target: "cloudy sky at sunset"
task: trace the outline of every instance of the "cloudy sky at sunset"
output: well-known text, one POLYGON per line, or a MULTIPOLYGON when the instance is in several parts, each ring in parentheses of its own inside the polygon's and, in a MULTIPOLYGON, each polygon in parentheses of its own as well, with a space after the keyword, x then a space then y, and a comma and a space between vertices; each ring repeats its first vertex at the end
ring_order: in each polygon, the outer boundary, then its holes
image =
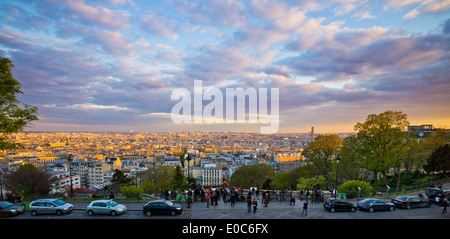
POLYGON ((228 131, 259 132, 261 124, 174 124, 170 116, 171 110, 177 102, 171 100, 172 90, 182 87, 193 91, 194 80, 201 80, 204 87, 230 88, 279 89, 279 132, 307 133, 313 125, 317 133, 352 132, 356 122, 363 122, 367 115, 392 110, 406 112, 411 124, 432 124, 436 127, 450 127, 450 0, 385 0, 381 1, 333 0, 312 1, 308 0, 277 1, 267 0, 218 0, 210 1, 188 0, 143 1, 135 0, 57 0, 35 1, 3 0, 0 4, 0 56, 10 58, 14 64, 13 76, 23 84, 21 100, 25 103, 38 107, 39 119, 27 131, 181 131, 228 131))

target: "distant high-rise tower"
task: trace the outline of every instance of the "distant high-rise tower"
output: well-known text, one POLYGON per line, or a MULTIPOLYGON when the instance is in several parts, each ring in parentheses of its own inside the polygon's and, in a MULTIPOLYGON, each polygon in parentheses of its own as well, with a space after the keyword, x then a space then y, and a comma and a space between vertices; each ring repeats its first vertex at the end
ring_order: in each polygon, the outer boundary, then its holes
POLYGON ((314 127, 311 127, 311 137, 314 137, 314 127))

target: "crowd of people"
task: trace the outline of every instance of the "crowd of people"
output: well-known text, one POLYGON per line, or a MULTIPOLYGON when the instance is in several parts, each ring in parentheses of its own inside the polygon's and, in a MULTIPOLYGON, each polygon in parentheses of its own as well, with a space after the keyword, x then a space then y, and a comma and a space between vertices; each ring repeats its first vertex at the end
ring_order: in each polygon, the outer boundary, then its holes
POLYGON ((230 204, 230 207, 234 207, 237 202, 247 202, 247 211, 249 214, 252 210, 255 214, 259 203, 265 207, 269 206, 270 201, 277 200, 290 200, 290 205, 295 205, 296 201, 303 203, 303 213, 306 217, 308 204, 314 204, 323 203, 323 196, 320 190, 299 190, 294 193, 285 191, 279 192, 264 190, 261 192, 258 188, 252 187, 249 191, 239 188, 222 188, 224 187, 216 188, 209 188, 190 189, 180 192, 176 192, 166 191, 164 196, 166 200, 174 200, 187 203, 187 207, 190 208, 192 203, 197 202, 205 203, 205 207, 208 208, 211 206, 217 206, 219 201, 230 204))

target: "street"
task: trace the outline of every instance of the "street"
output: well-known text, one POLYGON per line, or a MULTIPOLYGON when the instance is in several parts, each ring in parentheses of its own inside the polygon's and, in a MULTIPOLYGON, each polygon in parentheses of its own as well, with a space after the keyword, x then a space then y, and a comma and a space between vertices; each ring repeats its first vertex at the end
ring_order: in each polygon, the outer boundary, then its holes
POLYGON ((238 203, 232 208, 229 203, 224 203, 220 201, 218 206, 211 206, 207 208, 205 203, 197 202, 192 204, 192 208, 187 208, 183 205, 184 209, 183 213, 175 216, 165 215, 156 215, 149 217, 145 216, 142 211, 142 207, 145 203, 123 203, 128 209, 126 214, 116 216, 104 215, 98 215, 88 216, 85 210, 87 203, 73 203, 75 209, 71 213, 59 216, 53 215, 43 215, 31 216, 30 212, 26 210, 23 214, 8 219, 8 220, 33 219, 130 219, 450 219, 450 213, 442 214, 442 207, 433 205, 429 208, 402 209, 398 208, 394 212, 386 211, 376 211, 372 213, 365 211, 357 210, 354 212, 338 212, 332 213, 324 209, 322 204, 310 204, 306 216, 301 215, 302 211, 300 201, 297 201, 296 205, 291 205, 285 201, 279 202, 277 201, 269 203, 268 207, 259 206, 256 213, 247 213, 246 203, 242 202, 238 203))

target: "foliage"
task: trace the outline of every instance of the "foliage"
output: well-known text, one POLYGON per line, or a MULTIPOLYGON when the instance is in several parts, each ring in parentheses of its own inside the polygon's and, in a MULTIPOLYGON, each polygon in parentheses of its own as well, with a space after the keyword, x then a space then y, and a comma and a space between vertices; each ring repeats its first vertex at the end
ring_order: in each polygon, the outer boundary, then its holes
POLYGON ((120 190, 122 195, 126 197, 128 199, 139 199, 141 198, 141 194, 145 191, 140 187, 132 186, 122 186, 120 190))
MULTIPOLYGON (((417 185, 426 184, 433 180, 437 180, 438 178, 434 176, 429 176, 422 172, 418 170, 414 170, 416 171, 405 171, 400 173, 400 183, 401 181, 400 187, 404 187, 417 185)), ((398 173, 397 173, 391 177, 387 183, 389 185, 396 185, 397 183, 398 177, 398 173)))
POLYGON ((6 177, 7 185, 6 184, 7 189, 17 194, 20 194, 24 196, 46 194, 50 192, 51 188, 50 189, 51 184, 54 180, 49 175, 35 167, 34 165, 30 164, 24 164, 19 167, 17 171, 10 174, 6 177))
POLYGON ((299 184, 298 182, 297 187, 298 189, 309 190, 320 189, 324 187, 326 184, 326 179, 325 177, 320 175, 318 175, 311 177, 307 178, 303 178, 303 177, 299 179, 299 184))
POLYGON ((436 148, 427 160, 427 165, 423 168, 429 173, 443 171, 444 178, 445 177, 447 177, 446 173, 450 168, 450 148, 449 144, 445 144, 436 148))
POLYGON ((372 188, 369 182, 357 180, 350 180, 338 186, 337 191, 340 192, 345 193, 348 195, 358 195, 359 189, 360 188, 361 189, 360 194, 361 192, 361 195, 368 193, 372 191, 372 188))
POLYGON ((368 115, 365 122, 361 123, 358 122, 355 126, 355 130, 358 131, 357 135, 358 145, 359 146, 353 149, 358 151, 357 154, 360 158, 359 164, 361 167, 374 172, 375 174, 380 173, 383 175, 383 179, 387 181, 387 170, 398 165, 399 156, 405 149, 405 147, 410 139, 406 133, 402 131, 409 125, 409 121, 407 119, 407 114, 404 114, 400 111, 395 111, 389 110, 379 114, 372 114, 368 115))
POLYGON ((271 188, 278 190, 289 189, 289 185, 290 187, 288 180, 288 173, 286 172, 280 172, 274 176, 274 178, 271 183, 271 188))
POLYGON ((161 166, 161 167, 149 169, 142 175, 143 181, 141 186, 147 194, 148 193, 155 193, 160 191, 163 192, 168 190, 172 190, 173 180, 174 178, 175 168, 170 166, 161 166))
POLYGON ((20 102, 17 98, 17 94, 24 94, 20 89, 22 84, 13 77, 12 72, 13 65, 12 61, 7 58, 0 57, 0 150, 12 149, 21 145, 20 144, 9 142, 8 135, 21 131, 32 121, 38 120, 37 113, 37 108, 20 102))
POLYGON ((172 185, 172 189, 179 192, 184 190, 187 188, 187 184, 188 185, 183 172, 182 168, 178 165, 177 165, 173 176, 172 185))
POLYGON ((333 171, 336 167, 334 166, 335 158, 342 143, 342 139, 338 135, 335 134, 331 135, 321 135, 315 138, 313 142, 309 144, 302 154, 306 157, 307 161, 312 164, 316 175, 320 175, 324 176, 327 182, 330 183, 333 177, 333 171))
POLYGON ((263 188, 267 189, 270 184, 270 180, 272 180, 274 176, 273 168, 269 165, 262 163, 251 165, 244 165, 237 169, 232 175, 230 180, 230 184, 236 187, 247 188, 254 187, 263 188))
POLYGON ((112 183, 118 184, 122 186, 123 185, 127 184, 132 180, 126 176, 120 169, 116 169, 111 180, 112 183))

